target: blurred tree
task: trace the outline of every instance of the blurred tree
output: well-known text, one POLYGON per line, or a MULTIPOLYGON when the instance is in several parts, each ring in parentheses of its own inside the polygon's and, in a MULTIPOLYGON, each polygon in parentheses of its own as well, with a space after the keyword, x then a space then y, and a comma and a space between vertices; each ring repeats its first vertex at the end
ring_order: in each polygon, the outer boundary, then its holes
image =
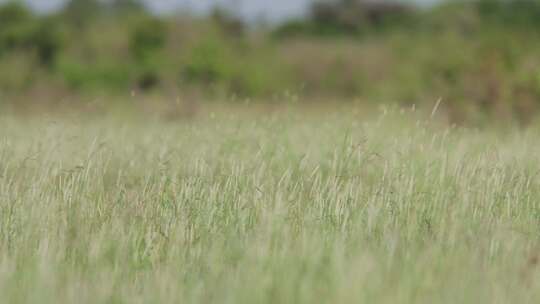
POLYGON ((159 62, 157 54, 165 45, 167 38, 167 28, 166 24, 163 20, 147 16, 144 16, 134 25, 131 31, 129 41, 129 50, 132 58, 135 60, 138 72, 137 81, 139 88, 144 90, 151 89, 159 83, 159 62))
POLYGON ((524 28, 536 28, 540 27, 540 1, 536 0, 480 0, 476 2, 476 7, 479 14, 483 19, 493 25, 500 25, 514 27, 518 26, 524 28))
POLYGON ((296 21, 286 23, 277 30, 277 34, 282 35, 294 34, 299 31, 301 32, 327 36, 338 35, 356 35, 367 32, 385 29, 392 27, 410 27, 413 23, 415 9, 411 6, 401 2, 380 0, 382 1, 354 0, 317 0, 312 5, 309 12, 308 21, 303 23, 296 21))
POLYGON ((55 65, 63 44, 63 37, 59 23, 57 19, 53 17, 49 17, 42 20, 40 24, 33 33, 31 37, 31 44, 37 54, 40 64, 48 68, 52 68, 55 65))
POLYGON ((130 35, 130 43, 129 47, 132 57, 139 61, 143 61, 147 59, 164 46, 167 37, 166 24, 160 19, 149 17, 144 17, 134 25, 130 35))
POLYGON ((69 0, 66 5, 63 11, 64 16, 68 22, 79 28, 83 28, 89 24, 93 19, 100 15, 103 11, 103 2, 96 0, 69 0))
POLYGON ((326 33, 342 33, 357 34, 362 28, 365 21, 362 8, 357 5, 356 1, 350 0, 342 0, 338 1, 315 1, 310 10, 310 18, 319 31, 326 33))
POLYGON ((245 32, 245 25, 243 21, 239 18, 235 16, 231 13, 221 8, 217 7, 212 10, 211 17, 212 20, 222 32, 231 37, 237 38, 243 36, 245 32))
POLYGON ((229 78, 232 72, 229 43, 219 37, 207 37, 207 39, 196 46, 192 50, 189 59, 183 69, 183 77, 186 81, 194 83, 202 83, 206 85, 212 85, 224 81, 229 78))
POLYGON ((26 7, 21 4, 13 2, 0 6, 0 53, 14 49, 28 44, 34 28, 34 23, 35 21, 30 11, 26 7))
POLYGON ((115 14, 137 13, 141 13, 145 12, 145 8, 141 1, 139 0, 112 0, 107 2, 108 3, 108 7, 111 12, 115 14))
POLYGON ((0 26, 3 27, 10 26, 14 24, 19 24, 27 21, 32 18, 32 15, 25 5, 23 5, 18 2, 9 2, 0 6, 0 26))
POLYGON ((5 52, 10 51, 27 50, 34 51, 40 64, 49 68, 53 66, 61 46, 61 36, 56 23, 53 17, 41 18, 35 18, 29 10, 24 6, 18 3, 9 3, 0 8, 0 55, 5 52))

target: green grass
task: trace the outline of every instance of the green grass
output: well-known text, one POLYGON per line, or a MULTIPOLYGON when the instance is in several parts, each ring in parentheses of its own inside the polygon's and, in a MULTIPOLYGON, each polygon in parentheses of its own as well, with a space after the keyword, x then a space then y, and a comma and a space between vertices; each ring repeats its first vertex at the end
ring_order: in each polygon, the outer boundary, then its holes
POLYGON ((363 115, 350 110, 321 115, 292 110, 267 113, 213 113, 185 122, 166 122, 108 117, 92 119, 0 117, 0 303, 316 303, 538 303, 540 299, 540 271, 535 267, 540 254, 540 178, 539 173, 540 129, 506 131, 478 130, 449 127, 416 114, 391 111, 387 114, 363 115))

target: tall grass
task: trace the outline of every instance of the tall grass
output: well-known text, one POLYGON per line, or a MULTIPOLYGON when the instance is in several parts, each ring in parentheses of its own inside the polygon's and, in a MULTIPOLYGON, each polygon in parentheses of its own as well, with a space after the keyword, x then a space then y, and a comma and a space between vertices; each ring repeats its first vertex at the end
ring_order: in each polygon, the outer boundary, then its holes
POLYGON ((113 118, 28 120, 6 116, 0 117, 0 303, 426 303, 537 303, 540 299, 539 245, 540 183, 538 164, 540 129, 499 132, 448 127, 415 115, 396 112, 367 116, 349 110, 323 115, 286 111, 263 115, 214 113, 183 124, 113 118))

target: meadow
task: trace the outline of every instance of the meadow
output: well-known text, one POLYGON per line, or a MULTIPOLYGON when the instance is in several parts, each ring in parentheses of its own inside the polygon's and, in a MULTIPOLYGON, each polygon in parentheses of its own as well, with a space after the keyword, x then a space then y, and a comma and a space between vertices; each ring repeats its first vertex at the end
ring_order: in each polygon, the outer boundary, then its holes
POLYGON ((540 299, 539 261, 540 179, 539 173, 540 127, 476 128, 446 124, 439 114, 392 107, 366 112, 351 106, 320 112, 292 106, 270 110, 206 110, 193 118, 174 121, 142 116, 96 115, 0 115, 0 303, 311 303, 538 303, 540 299))

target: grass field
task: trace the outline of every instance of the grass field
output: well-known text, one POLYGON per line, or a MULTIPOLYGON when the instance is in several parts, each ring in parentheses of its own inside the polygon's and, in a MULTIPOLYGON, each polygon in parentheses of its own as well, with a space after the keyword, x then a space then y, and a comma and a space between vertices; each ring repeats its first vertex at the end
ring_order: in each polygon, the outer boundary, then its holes
POLYGON ((232 303, 540 303, 540 161, 540 128, 499 131, 451 127, 423 115, 393 110, 374 114, 337 110, 330 114, 304 114, 299 109, 261 113, 209 112, 189 121, 171 122, 149 119, 103 117, 86 119, 0 116, 0 303, 232 303))

